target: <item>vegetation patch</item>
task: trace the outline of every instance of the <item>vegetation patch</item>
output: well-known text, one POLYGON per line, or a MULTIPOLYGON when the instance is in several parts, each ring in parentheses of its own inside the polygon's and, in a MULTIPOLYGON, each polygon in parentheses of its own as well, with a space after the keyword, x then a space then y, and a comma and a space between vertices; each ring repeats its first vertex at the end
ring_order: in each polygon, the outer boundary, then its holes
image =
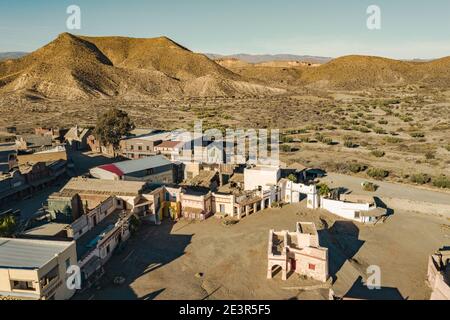
POLYGON ((389 176, 389 171, 379 168, 372 168, 374 167, 367 169, 367 175, 372 178, 379 180, 381 180, 389 176))

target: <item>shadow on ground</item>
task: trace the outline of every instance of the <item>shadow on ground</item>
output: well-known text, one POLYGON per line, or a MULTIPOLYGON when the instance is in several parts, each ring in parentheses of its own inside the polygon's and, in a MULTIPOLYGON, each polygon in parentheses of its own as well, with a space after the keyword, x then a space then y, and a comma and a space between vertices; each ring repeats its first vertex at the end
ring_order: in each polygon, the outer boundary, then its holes
POLYGON ((84 175, 88 174, 90 169, 94 168, 101 165, 110 164, 116 162, 123 161, 123 158, 111 158, 101 155, 96 154, 91 156, 87 152, 73 151, 68 152, 69 161, 74 165, 74 171, 73 169, 75 175, 84 175))
POLYGON ((347 260, 352 260, 363 245, 365 241, 359 240, 359 229, 352 221, 336 221, 329 229, 325 229, 318 231, 320 244, 322 246, 328 248, 329 258, 329 273, 333 280, 336 280, 336 275, 347 260))
POLYGON ((362 277, 359 277, 345 296, 345 298, 365 300, 405 300, 405 299, 397 288, 385 287, 381 287, 380 289, 376 289, 370 290, 364 283, 362 277))
POLYGON ((100 281, 98 285, 82 293, 77 294, 74 298, 82 300, 86 299, 107 300, 152 300, 159 296, 167 288, 160 288, 144 296, 137 296, 131 286, 134 281, 139 278, 150 274, 158 269, 184 255, 186 247, 191 243, 192 235, 183 235, 171 234, 175 224, 169 221, 165 221, 159 226, 141 226, 139 232, 126 242, 120 253, 117 251, 105 266, 105 274, 100 281), (125 283, 121 285, 114 285, 114 279, 119 276, 124 277, 125 283))

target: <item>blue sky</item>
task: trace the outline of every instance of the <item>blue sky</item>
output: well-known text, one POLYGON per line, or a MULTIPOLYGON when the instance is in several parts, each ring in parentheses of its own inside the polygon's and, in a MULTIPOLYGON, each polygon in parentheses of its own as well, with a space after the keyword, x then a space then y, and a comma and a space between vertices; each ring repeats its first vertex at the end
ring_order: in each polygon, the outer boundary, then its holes
POLYGON ((119 35, 137 37, 152 37, 165 35, 196 52, 270 54, 284 53, 317 55, 334 57, 349 54, 365 54, 385 56, 395 58, 432 58, 450 55, 450 0, 421 1, 417 0, 311 0, 307 1, 295 0, 137 0, 0 0, 0 51, 32 51, 51 41, 60 33, 68 31, 76 34, 93 35, 119 35), (66 29, 66 8, 72 4, 80 5, 82 14, 82 29, 75 32, 66 29), (380 6, 382 14, 382 29, 374 31, 368 30, 366 26, 366 8, 372 4, 380 6))

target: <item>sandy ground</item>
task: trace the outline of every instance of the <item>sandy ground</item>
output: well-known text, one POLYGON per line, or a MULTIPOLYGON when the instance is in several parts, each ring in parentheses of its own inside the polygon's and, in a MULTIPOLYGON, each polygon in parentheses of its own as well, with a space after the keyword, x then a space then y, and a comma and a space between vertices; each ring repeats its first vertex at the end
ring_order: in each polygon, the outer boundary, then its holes
POLYGON ((315 221, 318 227, 321 245, 329 248, 330 272, 334 282, 333 289, 336 295, 375 299, 428 299, 430 294, 426 279, 428 256, 442 246, 450 244, 450 222, 443 218, 399 211, 394 213, 385 224, 374 226, 362 226, 346 221, 337 220, 331 214, 318 210, 307 210, 302 203, 286 206, 282 209, 269 209, 246 218, 236 225, 227 227, 214 217, 204 222, 189 223, 184 221, 173 224, 168 221, 157 227, 143 226, 140 232, 131 239, 123 251, 114 255, 106 267, 106 274, 100 286, 77 296, 77 299, 267 299, 328 299, 329 289, 297 290, 318 283, 304 280, 294 274, 285 282, 281 281, 279 273, 273 280, 266 280, 268 229, 293 230, 296 221, 315 221), (381 267, 382 290, 368 291, 361 281, 367 277, 366 270, 371 264, 381 267), (127 282, 121 286, 112 285, 112 281, 116 275, 124 276, 127 282))

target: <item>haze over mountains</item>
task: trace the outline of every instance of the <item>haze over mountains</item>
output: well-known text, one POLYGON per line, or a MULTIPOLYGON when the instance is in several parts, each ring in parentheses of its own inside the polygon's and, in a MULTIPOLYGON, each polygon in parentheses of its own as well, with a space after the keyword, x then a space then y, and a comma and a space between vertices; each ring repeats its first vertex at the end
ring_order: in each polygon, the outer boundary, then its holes
POLYGON ((106 99, 115 98, 133 100, 143 100, 162 97, 166 98, 228 96, 258 96, 282 94, 308 87, 330 90, 335 89, 356 90, 391 85, 419 84, 445 87, 450 84, 450 57, 427 62, 411 62, 364 56, 348 56, 335 59, 321 65, 312 64, 311 60, 289 56, 278 56, 269 61, 262 57, 251 58, 247 57, 214 57, 218 60, 212 60, 205 55, 192 52, 166 37, 143 39, 120 37, 96 37, 80 36, 64 33, 47 45, 34 52, 17 59, 0 61, 0 96, 13 94, 38 96, 44 98, 68 100, 89 99, 106 99))
POLYGON ((0 52, 0 61, 10 59, 16 59, 24 56, 29 53, 25 52, 0 52))
POLYGON ((305 55, 282 54, 268 55, 262 55, 240 54, 226 55, 207 53, 206 55, 210 58, 214 60, 221 59, 237 59, 249 63, 255 64, 274 61, 301 61, 314 64, 323 64, 329 62, 334 58, 329 57, 325 57, 305 55))

